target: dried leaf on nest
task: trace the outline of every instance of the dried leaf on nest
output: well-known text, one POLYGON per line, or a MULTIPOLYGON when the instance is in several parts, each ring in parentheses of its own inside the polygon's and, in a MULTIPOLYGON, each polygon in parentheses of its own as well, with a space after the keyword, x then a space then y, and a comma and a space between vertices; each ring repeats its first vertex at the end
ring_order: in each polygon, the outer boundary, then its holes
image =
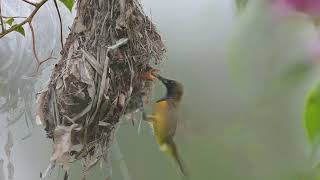
POLYGON ((98 125, 103 127, 107 127, 111 126, 111 124, 106 122, 101 121, 100 120, 98 125))
POLYGON ((121 93, 120 94, 118 97, 118 105, 123 108, 125 106, 126 96, 125 94, 121 93))
POLYGON ((128 40, 128 38, 122 38, 118 40, 115 45, 113 45, 109 47, 108 46, 108 50, 114 50, 125 44, 127 44, 128 40))
POLYGON ((98 163, 99 159, 96 155, 92 155, 94 156, 87 156, 85 162, 86 166, 85 171, 88 171, 98 163))
POLYGON ((44 123, 44 115, 45 117, 44 112, 45 114, 44 110, 45 98, 47 91, 40 93, 38 97, 37 96, 36 109, 36 124, 39 125, 43 125, 44 123))
POLYGON ((96 89, 94 82, 94 72, 89 63, 81 59, 79 68, 80 70, 81 82, 82 82, 88 85, 88 88, 87 86, 88 93, 91 99, 93 99, 96 89))
POLYGON ((91 55, 86 52, 85 50, 81 49, 82 52, 85 58, 85 61, 86 59, 95 70, 96 71, 101 75, 102 75, 103 68, 102 70, 102 68, 95 58, 91 55))
POLYGON ((44 173, 41 173, 40 171, 40 178, 45 178, 51 175, 51 174, 55 167, 55 164, 51 162, 48 166, 44 173))
POLYGON ((76 124, 74 124, 70 126, 57 126, 55 130, 54 131, 54 138, 53 153, 50 159, 50 161, 54 162, 55 164, 63 166, 64 169, 67 170, 69 166, 70 154, 71 151, 73 151, 77 150, 76 144, 73 144, 72 139, 76 131, 80 131, 81 129, 80 125, 76 124))

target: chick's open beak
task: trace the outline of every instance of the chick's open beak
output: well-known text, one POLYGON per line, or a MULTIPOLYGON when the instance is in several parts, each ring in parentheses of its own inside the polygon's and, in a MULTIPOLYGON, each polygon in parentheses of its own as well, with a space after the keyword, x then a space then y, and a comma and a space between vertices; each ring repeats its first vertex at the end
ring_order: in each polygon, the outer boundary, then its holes
POLYGON ((157 76, 157 73, 161 72, 160 71, 159 69, 151 68, 151 69, 143 73, 142 72, 141 79, 145 80, 154 81, 157 76))

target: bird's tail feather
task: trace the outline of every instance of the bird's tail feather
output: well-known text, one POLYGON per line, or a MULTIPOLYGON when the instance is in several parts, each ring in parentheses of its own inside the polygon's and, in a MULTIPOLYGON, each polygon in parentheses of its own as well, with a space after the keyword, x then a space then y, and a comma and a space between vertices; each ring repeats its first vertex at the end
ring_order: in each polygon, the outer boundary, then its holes
POLYGON ((168 154, 170 156, 174 158, 174 159, 177 163, 181 171, 184 176, 188 176, 188 174, 185 166, 182 160, 177 151, 176 145, 175 144, 173 140, 171 139, 169 139, 161 148, 161 150, 168 154))

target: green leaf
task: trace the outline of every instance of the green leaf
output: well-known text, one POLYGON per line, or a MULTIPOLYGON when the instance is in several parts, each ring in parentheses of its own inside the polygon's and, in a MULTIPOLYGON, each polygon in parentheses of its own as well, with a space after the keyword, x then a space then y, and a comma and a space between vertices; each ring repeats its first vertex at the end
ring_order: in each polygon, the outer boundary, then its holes
POLYGON ((305 117, 305 127, 307 131, 308 137, 311 143, 315 145, 316 144, 318 144, 317 140, 319 140, 320 130, 320 82, 310 91, 306 101, 304 119, 305 117))
POLYGON ((235 0, 235 1, 238 11, 240 11, 240 12, 245 9, 247 5, 249 0, 235 0))
POLYGON ((7 24, 11 26, 13 24, 14 20, 13 18, 9 18, 6 22, 7 24))
POLYGON ((15 28, 15 31, 20 33, 21 35, 25 36, 25 31, 23 27, 21 26, 19 26, 15 28))
POLYGON ((71 12, 73 7, 74 4, 74 0, 60 0, 71 12))

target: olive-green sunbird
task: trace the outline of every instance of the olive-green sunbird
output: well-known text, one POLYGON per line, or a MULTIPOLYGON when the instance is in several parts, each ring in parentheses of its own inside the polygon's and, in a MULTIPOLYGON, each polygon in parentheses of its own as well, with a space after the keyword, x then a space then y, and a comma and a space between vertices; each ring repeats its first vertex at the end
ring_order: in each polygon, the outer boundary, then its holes
POLYGON ((167 79, 159 75, 155 75, 166 87, 167 91, 166 95, 155 103, 153 114, 147 116, 144 112, 144 119, 148 121, 151 125, 153 129, 155 137, 160 147, 160 150, 164 152, 174 159, 177 163, 183 175, 187 175, 184 165, 178 153, 176 145, 174 142, 173 138, 175 134, 177 123, 178 118, 177 113, 183 93, 183 88, 182 84, 174 80, 167 79))

